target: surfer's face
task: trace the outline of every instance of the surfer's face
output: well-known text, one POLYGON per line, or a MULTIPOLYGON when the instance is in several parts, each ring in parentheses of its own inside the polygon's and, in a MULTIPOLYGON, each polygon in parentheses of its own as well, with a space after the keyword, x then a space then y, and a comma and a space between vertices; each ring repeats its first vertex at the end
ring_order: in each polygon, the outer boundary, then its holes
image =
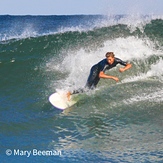
POLYGON ((114 61, 114 57, 107 57, 107 59, 108 63, 112 65, 114 61))

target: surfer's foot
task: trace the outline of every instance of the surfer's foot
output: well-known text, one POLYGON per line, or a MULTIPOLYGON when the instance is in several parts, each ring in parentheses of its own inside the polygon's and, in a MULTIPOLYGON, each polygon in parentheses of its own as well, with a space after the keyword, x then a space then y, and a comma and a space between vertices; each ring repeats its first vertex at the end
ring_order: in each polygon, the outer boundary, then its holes
POLYGON ((66 94, 67 96, 68 101, 70 101, 71 96, 71 92, 69 92, 66 94))

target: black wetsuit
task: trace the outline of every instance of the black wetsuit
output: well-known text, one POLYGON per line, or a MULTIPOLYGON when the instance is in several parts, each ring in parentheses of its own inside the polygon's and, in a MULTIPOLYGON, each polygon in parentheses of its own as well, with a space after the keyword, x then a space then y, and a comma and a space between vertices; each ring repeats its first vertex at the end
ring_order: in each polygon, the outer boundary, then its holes
MULTIPOLYGON (((114 64, 109 64, 107 60, 108 59, 104 59, 99 62, 93 66, 92 67, 90 71, 89 78, 88 76, 87 82, 85 88, 87 89, 91 89, 95 88, 98 83, 100 79, 99 74, 101 71, 105 72, 105 71, 110 69, 114 67, 118 64, 122 64, 120 65, 126 66, 127 64, 127 62, 125 62, 118 58, 115 58, 114 62, 112 63, 114 64)), ((79 92, 84 92, 84 89, 80 89, 78 90, 74 90, 72 94, 81 93, 79 92)))

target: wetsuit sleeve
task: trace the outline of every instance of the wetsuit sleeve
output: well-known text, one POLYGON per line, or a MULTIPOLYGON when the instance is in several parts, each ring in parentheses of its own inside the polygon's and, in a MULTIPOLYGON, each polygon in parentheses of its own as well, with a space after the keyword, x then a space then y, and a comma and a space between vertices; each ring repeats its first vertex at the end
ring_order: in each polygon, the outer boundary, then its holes
POLYGON ((120 65, 126 66, 127 64, 127 62, 120 60, 122 59, 116 58, 117 63, 122 64, 120 65))
POLYGON ((108 65, 107 64, 107 60, 106 59, 102 60, 101 62, 99 62, 98 66, 100 71, 106 72, 104 71, 107 69, 108 65))
POLYGON ((100 70, 104 72, 107 70, 108 65, 105 65, 103 69, 100 70))

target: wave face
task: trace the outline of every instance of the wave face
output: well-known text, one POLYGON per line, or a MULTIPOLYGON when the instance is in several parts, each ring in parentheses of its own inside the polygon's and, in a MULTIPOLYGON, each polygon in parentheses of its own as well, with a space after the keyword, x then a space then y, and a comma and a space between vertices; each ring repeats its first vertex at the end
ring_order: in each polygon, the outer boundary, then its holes
MULTIPOLYGON (((48 157, 49 161, 53 160, 67 162, 79 161, 108 162, 147 162, 157 162, 161 161, 163 145, 162 142, 163 92, 163 16, 128 16, 124 15, 108 16, 95 15, 61 16, 12 16, 6 15, 0 17, 0 68, 1 80, 0 84, 1 120, 0 122, 2 143, 1 150, 2 159, 6 160, 4 153, 5 149, 24 149, 28 150, 34 147, 40 149, 59 149, 63 151, 63 156, 54 158, 48 157), (61 113, 55 109, 49 104, 48 99, 49 95, 56 91, 64 91, 76 89, 84 86, 92 66, 104 58, 106 52, 113 51, 118 58, 132 63, 133 68, 121 74, 118 71, 118 67, 110 70, 106 73, 119 77, 120 83, 115 83, 114 81, 101 79, 96 90, 79 96, 77 105, 61 113)), ((34 161, 44 161, 45 157, 34 157, 34 161)), ((21 157, 16 157, 17 163, 21 157)))

